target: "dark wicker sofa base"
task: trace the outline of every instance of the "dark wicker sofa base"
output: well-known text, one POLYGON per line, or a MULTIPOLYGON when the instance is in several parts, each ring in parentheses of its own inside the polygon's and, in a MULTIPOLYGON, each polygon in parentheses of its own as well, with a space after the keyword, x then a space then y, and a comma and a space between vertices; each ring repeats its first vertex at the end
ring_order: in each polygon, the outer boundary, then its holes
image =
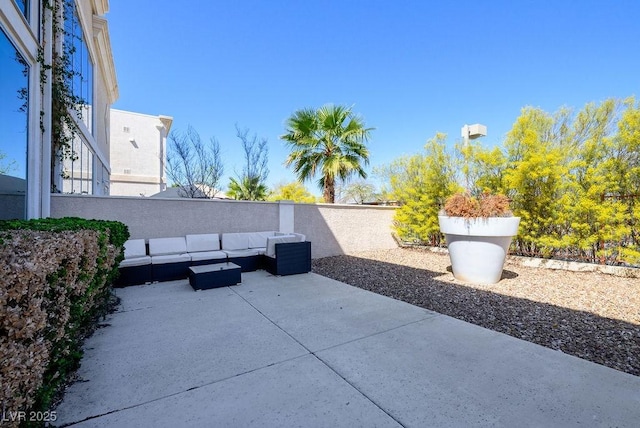
POLYGON ((274 275, 290 275, 311 272, 311 243, 307 241, 304 242, 288 243, 280 243, 275 245, 276 258, 272 258, 265 255, 263 261, 265 270, 274 275))
POLYGON ((200 261, 189 264, 184 262, 139 266, 128 268, 120 268, 120 275, 114 286, 121 287, 136 285, 152 282, 170 281, 188 278, 188 269, 190 265, 197 265, 229 262, 237 264, 241 267, 242 272, 248 272, 263 269, 272 274, 281 276, 306 273, 311 272, 311 241, 290 243, 279 243, 275 245, 276 257, 269 257, 265 255, 242 257, 231 257, 227 259, 217 259, 206 262, 200 261))

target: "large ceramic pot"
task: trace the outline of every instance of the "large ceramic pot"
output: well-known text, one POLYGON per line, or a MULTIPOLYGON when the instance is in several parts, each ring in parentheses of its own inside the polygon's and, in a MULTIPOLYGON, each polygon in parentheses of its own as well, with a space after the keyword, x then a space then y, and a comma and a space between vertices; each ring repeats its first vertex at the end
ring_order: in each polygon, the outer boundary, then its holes
POLYGON ((504 264, 512 238, 517 235, 520 217, 497 217, 465 219, 461 217, 439 216, 439 223, 441 231, 445 236, 450 256, 454 278, 467 282, 490 284, 498 282, 501 278, 504 264))

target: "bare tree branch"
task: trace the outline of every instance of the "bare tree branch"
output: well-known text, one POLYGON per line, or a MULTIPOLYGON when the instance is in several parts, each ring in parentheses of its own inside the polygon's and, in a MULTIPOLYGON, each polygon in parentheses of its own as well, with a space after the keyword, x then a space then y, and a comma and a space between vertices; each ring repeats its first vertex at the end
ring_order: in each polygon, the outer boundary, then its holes
POLYGON ((229 186, 230 194, 237 199, 256 200, 264 200, 268 194, 265 182, 269 174, 269 170, 267 166, 268 158, 268 140, 265 138, 258 139, 256 134, 250 137, 248 128, 242 129, 236 124, 236 135, 241 141, 242 147, 245 157, 245 163, 241 174, 237 174, 238 178, 232 178, 229 186))
POLYGON ((220 154, 219 142, 214 138, 210 139, 209 144, 205 144, 196 130, 190 126, 185 133, 173 131, 169 134, 169 148, 167 156, 167 175, 180 189, 179 193, 182 197, 195 198, 213 198, 220 189, 219 184, 224 171, 224 166, 220 154))

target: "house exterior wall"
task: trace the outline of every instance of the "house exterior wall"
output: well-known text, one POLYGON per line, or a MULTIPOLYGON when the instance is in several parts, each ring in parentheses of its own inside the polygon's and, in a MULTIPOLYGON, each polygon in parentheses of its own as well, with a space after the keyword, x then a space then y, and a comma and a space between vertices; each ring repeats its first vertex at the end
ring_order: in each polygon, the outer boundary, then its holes
MULTIPOLYGON (((26 117, 26 150, 17 156, 21 171, 26 171, 17 177, 27 180, 23 214, 19 218, 34 218, 50 216, 50 190, 53 184, 60 190, 66 186, 59 173, 65 166, 60 166, 53 175, 54 183, 51 182, 51 154, 52 140, 51 129, 47 126, 52 110, 52 97, 50 69, 42 70, 45 78, 41 74, 41 65, 38 59, 40 49, 45 63, 52 63, 52 47, 55 43, 52 37, 51 10, 43 5, 43 1, 33 0, 27 1, 27 17, 20 8, 24 3, 11 0, 0 0, 0 36, 5 37, 28 68, 27 100, 26 117), (45 125, 43 131, 40 127, 41 118, 45 125)), ((91 165, 90 170, 85 171, 78 177, 78 181, 91 180, 87 192, 97 194, 109 194, 109 106, 118 98, 118 90, 106 19, 102 16, 108 12, 109 0, 75 0, 75 6, 92 67, 92 105, 85 108, 83 114, 91 116, 91 121, 78 120, 79 133, 82 147, 86 149, 86 157, 91 159, 84 165, 91 165)), ((0 206, 0 218, 6 218, 15 214, 0 206)), ((2 92, 1 97, 16 97, 13 87, 8 94, 2 92)), ((63 4, 62 0, 53 0, 58 4, 63 4)), ((5 64, 0 64, 0 68, 5 69, 5 64)))
POLYGON ((351 206, 324 204, 293 204, 293 213, 289 201, 273 202, 259 202, 195 199, 160 199, 153 198, 80 196, 72 195, 53 195, 51 217, 80 216, 78 217, 121 221, 127 225, 132 239, 183 236, 187 234, 264 231, 271 230, 303 233, 312 244, 312 257, 316 258, 372 250, 393 248, 397 246, 391 234, 392 220, 396 209, 392 207, 351 206))
POLYGON ((172 118, 167 116, 155 116, 119 110, 111 109, 110 153, 111 157, 111 195, 126 196, 150 196, 166 189, 166 177, 165 173, 166 155, 166 139, 172 123, 172 118))

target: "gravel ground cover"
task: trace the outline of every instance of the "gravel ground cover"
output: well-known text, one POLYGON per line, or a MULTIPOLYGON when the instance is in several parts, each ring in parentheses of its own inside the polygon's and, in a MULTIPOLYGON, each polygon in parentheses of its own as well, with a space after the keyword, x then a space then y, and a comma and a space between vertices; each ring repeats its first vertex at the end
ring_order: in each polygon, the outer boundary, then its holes
POLYGON ((443 314, 635 375, 640 377, 640 280, 598 273, 565 271, 521 266, 517 260, 507 260, 501 282, 490 285, 469 284, 457 280, 452 276, 448 254, 432 252, 428 249, 396 248, 313 260, 313 272, 380 294, 401 300, 443 314))

